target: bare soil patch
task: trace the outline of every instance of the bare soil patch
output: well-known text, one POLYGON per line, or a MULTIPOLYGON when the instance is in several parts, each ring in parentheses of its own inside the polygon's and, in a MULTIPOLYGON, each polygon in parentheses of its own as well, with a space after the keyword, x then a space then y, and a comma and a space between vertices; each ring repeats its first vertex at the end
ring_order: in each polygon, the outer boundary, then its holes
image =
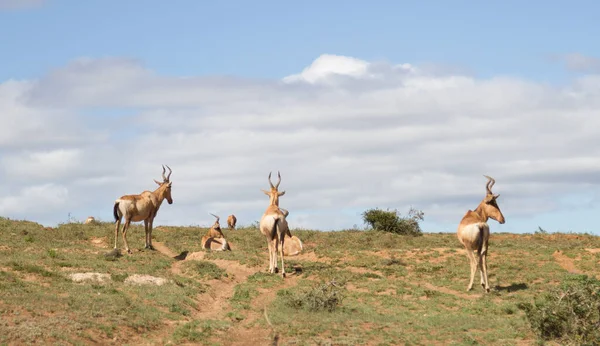
POLYGON ((561 267, 571 273, 579 274, 583 273, 581 271, 576 268, 574 264, 574 260, 564 255, 561 250, 556 250, 553 254, 554 258, 561 267))

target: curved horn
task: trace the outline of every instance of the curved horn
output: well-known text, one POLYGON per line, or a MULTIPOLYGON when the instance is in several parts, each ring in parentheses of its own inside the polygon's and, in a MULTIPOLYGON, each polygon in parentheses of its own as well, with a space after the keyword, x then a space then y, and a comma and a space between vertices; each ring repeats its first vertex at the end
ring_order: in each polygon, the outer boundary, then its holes
POLYGON ((278 188, 281 182, 281 178, 279 170, 278 173, 278 181, 276 185, 275 186, 276 190, 278 188))
POLYGON ((165 166, 168 168, 169 172, 166 178, 167 182, 169 180, 171 175, 172 171, 168 165, 165 166))
POLYGON ((495 180, 493 178, 486 175, 484 175, 488 180, 488 181, 486 185, 487 194, 493 194, 491 190, 494 184, 495 184, 495 180))
POLYGON ((211 213, 208 214, 210 214, 216 218, 217 219, 216 222, 217 222, 221 219, 219 217, 211 213))
POLYGON ((273 172, 270 172, 268 178, 269 183, 271 187, 271 188, 275 188, 271 181, 271 173, 273 172))
POLYGON ((166 181, 167 179, 165 176, 165 171, 166 173, 165 167, 166 166, 162 165, 163 170, 162 173, 162 177, 163 181, 166 181))

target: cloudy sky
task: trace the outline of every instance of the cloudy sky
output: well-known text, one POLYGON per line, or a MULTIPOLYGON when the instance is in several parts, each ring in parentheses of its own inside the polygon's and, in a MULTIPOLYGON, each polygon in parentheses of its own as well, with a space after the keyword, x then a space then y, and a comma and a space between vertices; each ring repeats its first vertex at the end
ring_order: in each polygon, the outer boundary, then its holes
POLYGON ((424 230, 432 232, 453 232, 465 211, 476 207, 485 194, 485 174, 493 176, 506 224, 490 223, 494 232, 533 232, 540 226, 549 231, 600 232, 595 216, 600 213, 600 48, 597 44, 599 2, 588 1, 562 3, 502 1, 492 5, 461 1, 437 3, 431 8, 422 2, 304 1, 286 5, 279 1, 223 1, 216 5, 198 1, 0 0, 0 31, 2 35, 0 66, 0 215, 49 225, 90 216, 110 221, 115 198, 154 188, 164 163, 173 168, 173 205, 163 204, 155 224, 207 225, 213 222, 209 212, 225 217, 233 212, 243 226, 259 220, 269 200, 260 190, 268 188, 268 172, 282 172, 281 206, 290 210, 290 227, 332 230, 363 226, 360 212, 373 207, 396 209, 405 214, 411 206, 425 212, 424 230))

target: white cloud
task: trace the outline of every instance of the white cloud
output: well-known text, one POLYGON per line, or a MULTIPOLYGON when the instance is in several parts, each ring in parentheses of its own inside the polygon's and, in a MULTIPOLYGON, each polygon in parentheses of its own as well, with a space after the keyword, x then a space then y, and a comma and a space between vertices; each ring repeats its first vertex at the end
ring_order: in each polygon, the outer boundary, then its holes
POLYGON ((58 211, 64 205, 68 198, 68 191, 66 187, 52 184, 39 185, 29 186, 24 188, 16 194, 0 198, 0 214, 7 215, 17 215, 15 216, 26 215, 32 217, 52 211, 58 211))
POLYGON ((600 72, 600 59, 595 57, 588 56, 578 53, 573 53, 562 56, 567 68, 573 71, 582 72, 600 72))
MULTIPOLYGON (((31 184, 59 184, 69 191, 57 221, 62 221, 68 211, 81 214, 81 219, 93 214, 109 221, 114 198, 154 187, 163 163, 173 167, 173 205, 163 205, 156 223, 185 224, 211 224, 210 211, 224 217, 234 212, 243 225, 259 219, 269 200, 259 190, 267 187, 267 172, 280 170, 283 176, 281 205, 291 211, 290 225, 330 230, 362 223, 357 211, 373 207, 396 208, 405 213, 410 205, 425 211, 427 221, 457 223, 467 208, 474 208, 484 195, 485 173, 498 179, 494 190, 502 195, 500 203, 509 223, 512 217, 537 215, 561 207, 552 200, 580 191, 598 190, 600 145, 600 77, 592 75, 582 76, 566 86, 554 87, 528 80, 498 76, 487 79, 405 64, 395 65, 324 54, 300 73, 277 80, 256 80, 227 77, 176 77, 159 75, 143 67, 138 61, 123 59, 79 59, 34 81, 7 81, 0 85, 0 118, 6 125, 0 133, 4 177, 24 189, 31 184)), ((5 203, 5 213, 17 213, 19 207, 5 203)))

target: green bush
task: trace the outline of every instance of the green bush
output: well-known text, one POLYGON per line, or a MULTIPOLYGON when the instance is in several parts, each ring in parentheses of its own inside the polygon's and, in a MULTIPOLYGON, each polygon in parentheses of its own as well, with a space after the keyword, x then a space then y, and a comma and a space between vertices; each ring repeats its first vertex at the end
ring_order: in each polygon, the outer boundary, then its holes
POLYGON ((424 214, 422 211, 412 208, 410 209, 407 217, 401 217, 399 212, 396 210, 383 210, 376 208, 365 211, 362 215, 364 223, 368 225, 373 229, 381 231, 405 235, 419 236, 423 234, 419 224, 424 218, 424 214))
POLYGON ((600 281, 594 278, 590 278, 585 275, 575 275, 568 278, 557 288, 536 297, 534 304, 526 303, 519 306, 526 314, 532 328, 542 340, 555 340, 562 344, 591 345, 597 345, 600 340, 600 281))
POLYGON ((291 296, 287 302, 288 305, 297 309, 305 309, 309 311, 325 311, 332 312, 336 310, 338 306, 342 301, 344 297, 341 287, 335 282, 331 281, 332 282, 318 284, 310 289, 294 294, 290 294, 291 296))

